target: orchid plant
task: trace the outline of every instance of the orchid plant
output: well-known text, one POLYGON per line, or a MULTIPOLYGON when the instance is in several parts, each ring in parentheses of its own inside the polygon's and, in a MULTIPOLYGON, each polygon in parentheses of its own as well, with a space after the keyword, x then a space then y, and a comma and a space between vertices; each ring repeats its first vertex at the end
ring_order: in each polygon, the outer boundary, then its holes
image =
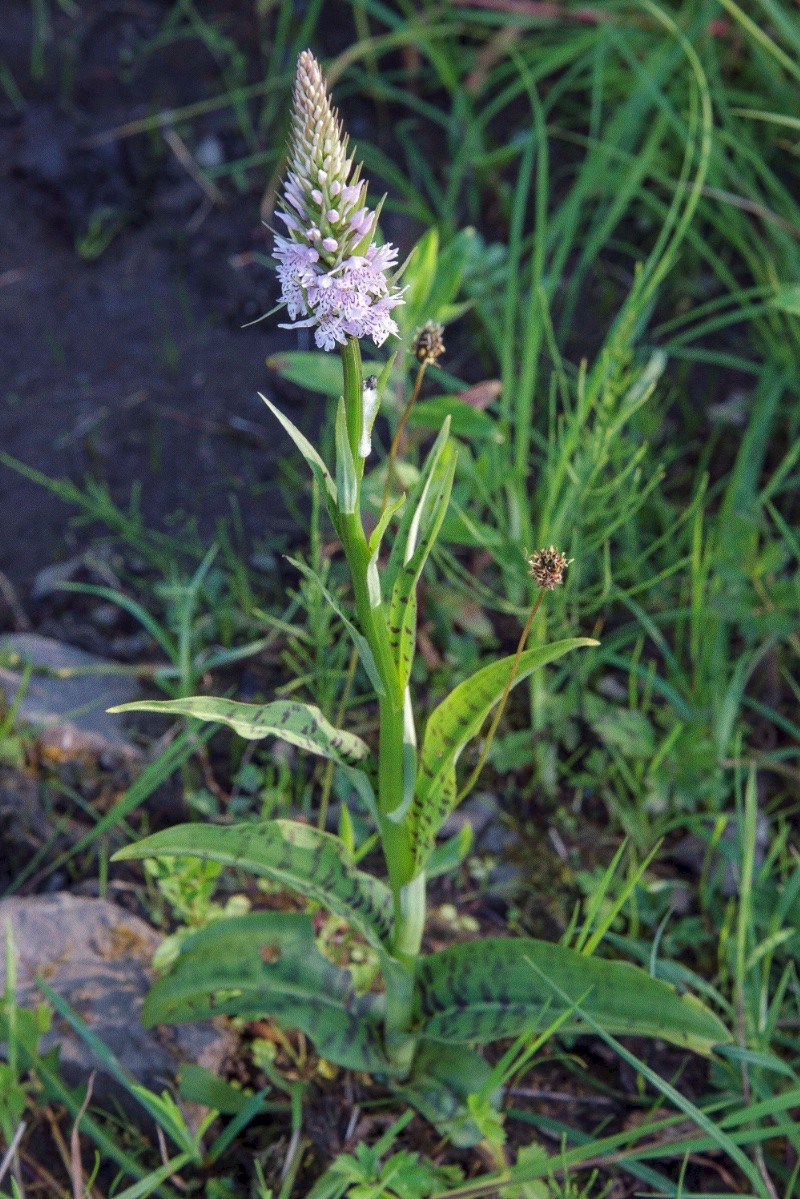
MULTIPOLYGON (((295 892, 346 922, 373 948, 380 970, 368 991, 358 991, 348 970, 333 963, 318 947, 311 914, 257 911, 218 920, 185 940, 173 969, 156 983, 145 1004, 146 1022, 186 1021, 221 1014, 273 1018, 308 1035, 320 1055, 341 1066, 374 1073, 396 1087, 457 1140, 476 1135, 465 1115, 467 1097, 485 1084, 490 1072, 474 1046, 557 1027, 563 1034, 588 1029, 656 1036, 707 1054, 729 1035, 712 1011, 634 966, 592 956, 596 939, 586 938, 580 950, 524 937, 488 938, 423 955, 427 876, 447 863, 437 838, 448 815, 474 786, 511 687, 571 651, 597 643, 580 636, 526 650, 527 634, 546 591, 560 585, 569 562, 554 546, 529 556, 536 600, 515 654, 484 666, 456 687, 430 714, 418 743, 419 704, 412 696, 419 580, 445 517, 456 468, 456 447, 446 420, 407 493, 393 497, 397 436, 389 456, 380 512, 368 513, 363 487, 372 429, 393 359, 378 377, 364 378, 359 340, 370 337, 377 346, 399 335, 394 313, 404 302, 394 246, 378 243, 378 214, 367 204, 367 191, 312 53, 299 57, 293 101, 289 166, 279 215, 285 229, 274 239, 278 273, 290 328, 313 328, 317 347, 341 355, 343 388, 336 412, 334 469, 269 399, 263 398, 307 462, 324 499, 352 576, 352 612, 335 606, 375 693, 380 723, 376 746, 330 723, 319 707, 287 699, 256 705, 206 696, 129 704, 112 711, 151 710, 226 724, 246 739, 276 737, 335 763, 351 793, 371 813, 383 855, 385 878, 362 870, 345 804, 338 836, 285 818, 237 825, 190 823, 156 833, 117 854, 117 859, 186 856, 240 868, 295 892), (494 712, 478 764, 459 786, 458 758, 494 712)), ((419 367, 412 401, 427 367, 442 351, 441 328, 428 323, 413 344, 419 367)))

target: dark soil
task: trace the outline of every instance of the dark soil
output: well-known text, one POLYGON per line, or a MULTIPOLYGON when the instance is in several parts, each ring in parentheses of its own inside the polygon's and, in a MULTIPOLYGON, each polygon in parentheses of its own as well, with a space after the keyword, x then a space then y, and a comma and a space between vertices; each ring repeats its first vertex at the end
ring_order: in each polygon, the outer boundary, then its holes
MULTIPOLYGON (((241 328, 274 305, 273 275, 255 257, 268 251, 270 235, 259 219, 258 173, 249 175, 254 190, 241 194, 223 184, 218 199, 210 199, 158 134, 99 141, 97 136, 137 117, 220 93, 219 71, 194 42, 176 42, 148 54, 126 82, 125 64, 157 34, 171 6, 154 0, 106 0, 82 4, 71 18, 51 4, 40 77, 32 79, 32 12, 29 0, 5 0, 0 31, 0 58, 20 89, 15 101, 0 94, 0 280, 0 449, 49 476, 103 480, 117 503, 126 505, 133 485, 141 483, 143 516, 155 526, 179 512, 197 520, 205 537, 237 501, 246 529, 266 538, 286 531, 289 521, 275 483, 276 456, 285 447, 256 393, 276 394, 275 380, 264 363, 269 350, 296 342, 272 323, 241 328), (116 230, 108 248, 94 257, 93 233, 116 230)), ((70 510, 57 497, 0 464, 0 567, 24 598, 36 571, 79 547, 90 534, 69 530, 70 510)), ((230 108, 189 126, 193 152, 202 141, 207 154, 235 157, 242 151, 230 108)))

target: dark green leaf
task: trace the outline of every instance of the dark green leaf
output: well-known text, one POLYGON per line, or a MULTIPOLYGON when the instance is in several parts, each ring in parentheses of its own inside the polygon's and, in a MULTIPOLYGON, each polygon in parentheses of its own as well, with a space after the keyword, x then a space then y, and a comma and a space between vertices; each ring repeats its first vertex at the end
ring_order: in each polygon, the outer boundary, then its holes
MULTIPOLYGON (((343 391, 343 375, 340 355, 322 351, 291 351, 269 356, 266 364, 283 378, 307 390, 315 392, 334 398, 341 396, 343 391)), ((364 362, 364 375, 380 374, 383 364, 378 362, 364 362)))
POLYGON ((496 421, 485 412, 472 406, 456 396, 439 396, 415 403, 409 418, 409 426, 436 430, 440 429, 445 416, 450 416, 453 435, 477 442, 488 441, 495 443, 502 442, 503 436, 496 421))
POLYGON ((301 1029, 312 1041, 319 1053, 334 1063, 354 1069, 385 1072, 388 1068, 382 1049, 379 998, 355 993, 349 972, 333 965, 316 949, 311 918, 296 914, 260 912, 215 922, 186 940, 172 972, 154 985, 145 1002, 142 1016, 146 1025, 197 1020, 225 1013, 250 1018, 275 1017, 284 1027, 301 1029))
POLYGON ((249 1104, 252 1096, 228 1082, 204 1067, 194 1063, 185 1063, 179 1067, 179 1094, 183 1099, 212 1108, 223 1114, 236 1114, 249 1104))
MULTIPOLYGON (((470 1147, 482 1140, 485 1134, 468 1115, 467 1099, 487 1085, 491 1073, 489 1065, 477 1052, 463 1045, 453 1046, 430 1042, 420 1046, 416 1056, 411 1080, 398 1089, 398 1094, 419 1111, 436 1127, 438 1132, 459 1147, 470 1147)), ((498 1088, 491 1097, 491 1106, 498 1109, 502 1096, 498 1088)))
MULTIPOLYGON (((715 1044, 729 1042, 731 1038, 721 1021, 693 996, 680 997, 673 988, 630 964, 590 957, 567 948, 529 938, 489 938, 476 943, 464 943, 422 959, 419 965, 416 1010, 418 1033, 426 1039, 448 1043, 471 1042, 483 1043, 545 1028, 575 1005, 610 1034, 654 1036, 707 1055, 715 1044)), ((586 1032, 587 1024, 573 1011, 559 1027, 560 1032, 586 1032)))
POLYGON ((523 652, 518 662, 513 655, 485 667, 459 685, 432 713, 427 723, 420 758, 417 790, 409 814, 411 836, 416 866, 421 868, 431 850, 437 832, 455 802, 455 765, 464 746, 477 735, 486 717, 501 697, 516 663, 515 685, 527 678, 534 670, 558 659, 575 648, 599 644, 591 638, 570 638, 523 652))

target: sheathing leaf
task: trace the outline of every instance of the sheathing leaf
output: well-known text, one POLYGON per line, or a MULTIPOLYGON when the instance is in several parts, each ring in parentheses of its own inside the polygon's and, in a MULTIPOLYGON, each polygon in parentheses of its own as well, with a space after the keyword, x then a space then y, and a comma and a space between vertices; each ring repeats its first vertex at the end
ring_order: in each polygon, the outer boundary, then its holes
POLYGON ((376 526, 370 535, 368 545, 371 558, 377 558, 386 529, 391 521, 397 513, 406 504, 406 496, 402 495, 388 505, 383 511, 376 526))
POLYGON ((377 695, 384 695, 384 687, 379 675, 376 663, 368 642, 346 615, 332 594, 325 586, 319 575, 310 567, 301 561, 287 556, 287 560, 307 578, 312 579, 319 587, 325 599, 343 623, 357 650, 362 664, 377 695))
POLYGON ((609 1033, 657 1037, 707 1055, 715 1044, 730 1042, 730 1035, 718 1017, 693 997, 680 997, 672 987, 630 964, 590 957, 571 949, 530 938, 488 938, 476 943, 464 943, 421 959, 418 969, 415 1014, 418 1034, 425 1039, 447 1043, 473 1042, 482 1043, 543 1029, 568 1012, 559 1033, 587 1031, 587 1024, 573 1007, 577 1007, 609 1033))
POLYGON ((404 566, 408 555, 407 551, 414 523, 418 518, 419 505, 432 473, 436 468, 443 453, 449 437, 450 422, 448 417, 445 421, 428 454, 422 469, 409 493, 393 543, 389 558, 383 573, 383 582, 386 593, 391 593, 398 575, 404 566))
POLYGON ((154 834, 118 852, 114 859, 138 859, 163 856, 183 856, 218 862, 270 880, 319 903, 346 920, 379 949, 390 939, 393 920, 392 898, 388 888, 376 878, 357 869, 340 838, 295 821, 274 820, 260 823, 223 826, 196 823, 180 825, 154 834))
POLYGON ((335 428, 336 450, 336 483, 339 500, 339 509, 345 516, 355 512, 358 495, 358 486, 354 461, 349 441, 345 404, 343 399, 339 399, 335 428))
POLYGON ((382 1046, 380 998, 355 993, 350 973, 330 963, 316 948, 311 918, 296 914, 260 912, 218 921, 187 939, 172 971, 153 986, 145 1002, 142 1015, 146 1025, 192 1021, 225 1014, 251 1018, 273 1017, 287 1028, 298 1028, 307 1035, 322 1056, 346 1068, 384 1072, 388 1068, 382 1046))

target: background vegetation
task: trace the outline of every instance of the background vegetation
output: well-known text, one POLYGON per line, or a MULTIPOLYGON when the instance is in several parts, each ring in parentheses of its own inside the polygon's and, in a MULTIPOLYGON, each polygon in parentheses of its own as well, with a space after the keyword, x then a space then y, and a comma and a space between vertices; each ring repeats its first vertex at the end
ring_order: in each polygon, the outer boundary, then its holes
MULTIPOLYGON (((281 1075, 257 1052, 253 1072, 277 1102, 212 1103, 231 1123, 198 1140, 171 1108, 158 1111, 173 1157, 161 1168, 157 1148, 130 1130, 111 1153, 102 1115, 80 1125, 88 1180, 94 1144, 102 1157, 97 1193, 133 1197, 183 1186, 204 1194, 306 1194, 325 1196, 728 1194, 791 1197, 800 1173, 798 1046, 798 648, 800 569, 798 534, 800 239, 800 9, 779 0, 696 0, 585 5, 525 2, 293 4, 255 0, 234 18, 223 6, 183 0, 163 7, 156 36, 134 44, 124 69, 134 75, 167 43, 204 58, 207 96, 181 109, 134 115, 117 139, 179 138, 206 187, 269 218, 281 170, 289 91, 297 52, 310 44, 322 59, 375 191, 387 190, 383 227, 408 247, 419 238, 431 271, 409 295, 405 329, 445 316, 447 353, 408 423, 412 452, 451 411, 461 446, 453 503, 424 602, 425 686, 431 704, 458 673, 515 641, 532 599, 522 550, 555 543, 573 560, 566 587, 547 599, 532 637, 599 636, 600 648, 542 676, 509 709, 483 779, 518 847, 514 892, 499 904, 489 882, 498 852, 471 855, 441 896, 460 915, 560 940, 579 926, 671 982, 689 981, 735 1030, 739 1047, 704 1070, 656 1050, 645 1060, 607 1038, 550 1052, 555 1087, 523 1080, 524 1047, 500 1067, 513 1084, 506 1130, 486 1128, 495 1155, 481 1159, 431 1143, 407 1112, 330 1166, 305 1132, 314 1082, 346 1104, 341 1077, 327 1082, 295 1059, 281 1075), (196 154, 210 113, 226 132, 223 161, 207 163, 196 154), (562 1088, 573 1104, 537 1103, 536 1094, 562 1088)), ((41 480, 86 517, 107 527, 122 562, 123 592, 78 584, 123 606, 164 657, 154 681, 169 695, 241 686, 238 663, 249 663, 249 686, 320 699, 331 720, 346 707, 370 735, 364 680, 351 676, 334 618, 311 583, 294 579, 289 600, 245 564, 234 525, 210 543, 153 526, 97 482, 78 485, 41 480)), ((159 784, 183 763, 183 799, 197 815, 278 813, 291 805, 323 824, 340 782, 332 772, 305 776, 278 757, 244 754, 227 740, 199 764, 184 733, 66 856, 88 870, 103 836, 142 809, 159 784)), ((10 1144, 22 1109, 79 1110, 36 1048, 38 1031, 20 1011, 0 1085, 0 1133, 10 1144)), ((30 79, 43 80, 55 36, 84 17, 73 0, 33 0, 30 79)), ((188 870, 147 884, 179 925, 208 921, 213 890, 188 870)), ((301 551, 334 591, 344 585, 318 506, 286 465, 285 493, 313 518, 313 541, 301 551)), ((288 353, 288 336, 272 365, 283 382, 336 390, 321 363, 288 353)), ((98 212, 75 244, 86 260, 112 253, 126 230, 98 212)), ((10 105, 22 112, 32 85, 5 68, 0 79, 10 105)), ((5 466, 30 474, 7 446, 5 466)), ((400 413, 386 409, 385 445, 400 413)))

